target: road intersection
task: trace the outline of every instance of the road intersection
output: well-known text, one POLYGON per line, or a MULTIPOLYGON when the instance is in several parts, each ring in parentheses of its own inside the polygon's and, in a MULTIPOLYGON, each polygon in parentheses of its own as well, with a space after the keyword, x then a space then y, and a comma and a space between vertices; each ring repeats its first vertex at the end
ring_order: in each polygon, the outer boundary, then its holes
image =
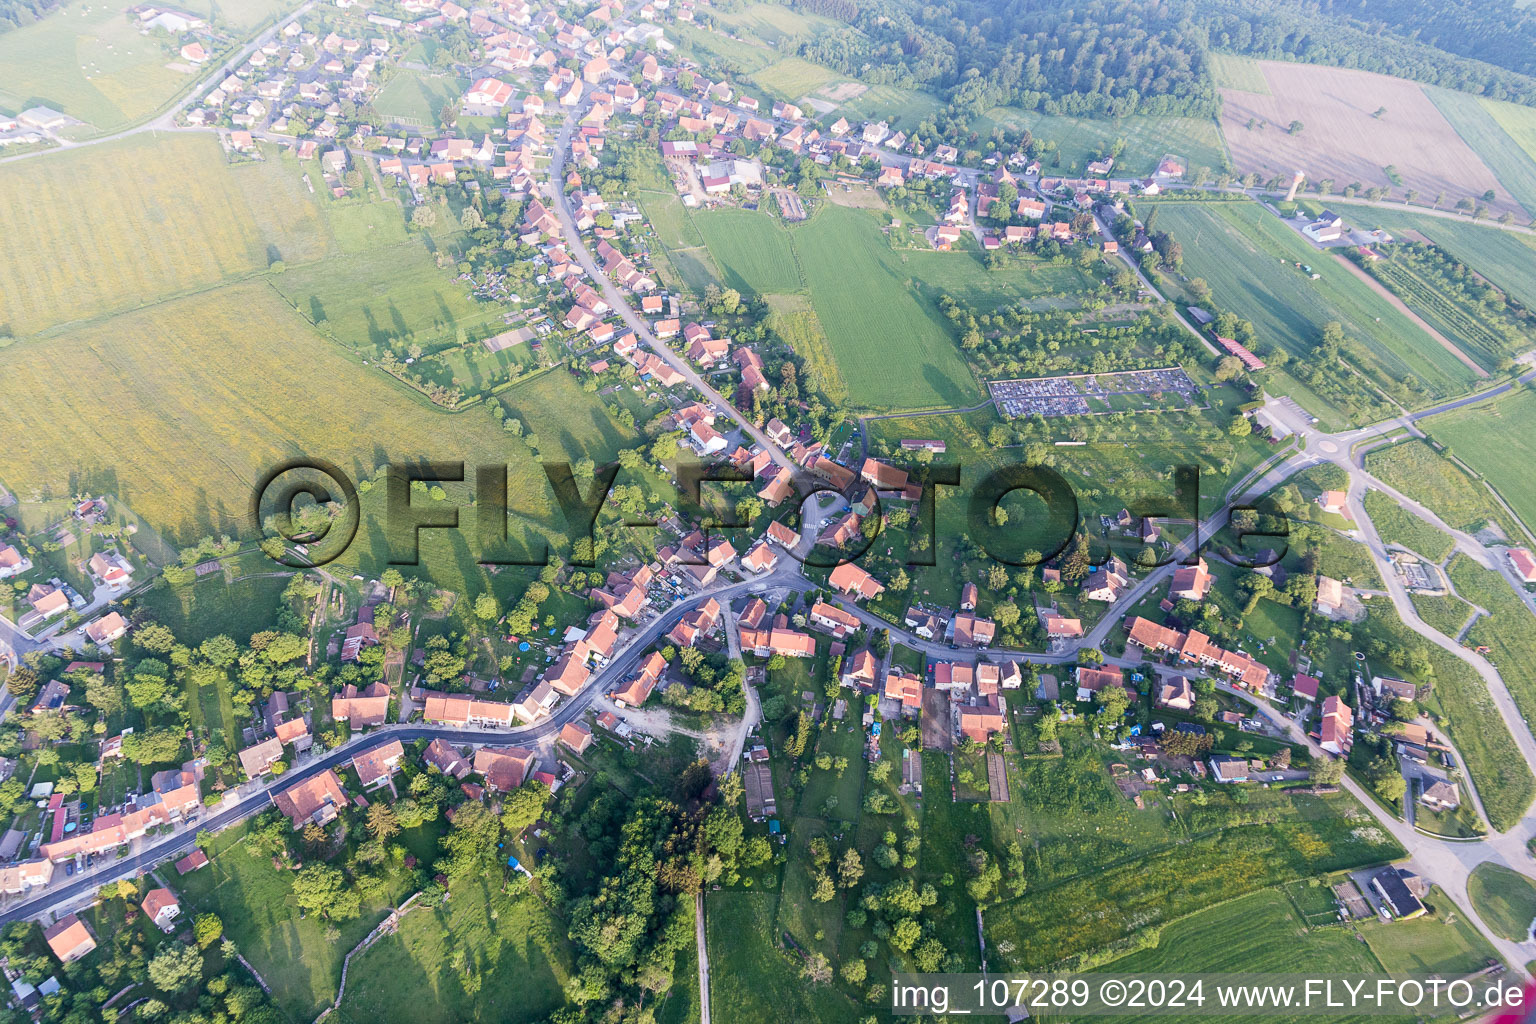
MULTIPOLYGON (((1536 742, 1502 679, 1489 663, 1421 621, 1388 561, 1389 554, 1363 507, 1364 492, 1375 488, 1455 540, 1457 549, 1514 582, 1498 555, 1475 538, 1449 527, 1432 512, 1365 471, 1362 451, 1401 431, 1416 432, 1419 419, 1492 398, 1536 377, 1534 370, 1479 393, 1351 431, 1325 435, 1294 405, 1269 399, 1265 408, 1295 433, 1297 450, 1252 474, 1229 492, 1226 502, 1172 549, 1170 562, 1139 579, 1081 641, 1049 653, 998 651, 991 656, 1048 665, 1071 664, 1083 648, 1100 648, 1132 607, 1165 583, 1177 564, 1194 558, 1201 543, 1225 526, 1233 505, 1254 500, 1304 469, 1327 461, 1349 474, 1348 507, 1399 616, 1411 630, 1469 664, 1480 676, 1527 763, 1536 766, 1536 742)), ((777 588, 805 592, 820 586, 805 577, 793 558, 784 558, 772 573, 717 585, 684 596, 636 630, 609 664, 593 675, 584 689, 547 718, 533 725, 501 730, 403 724, 388 725, 317 756, 282 777, 282 787, 343 764, 361 752, 392 740, 443 738, 456 743, 550 745, 561 726, 582 716, 599 696, 633 669, 641 654, 688 611, 711 597, 726 605, 734 598, 777 588)), ((1536 954, 1536 943, 1500 940, 1478 916, 1468 897, 1467 882, 1473 868, 1488 861, 1518 868, 1529 860, 1525 844, 1536 832, 1536 813, 1528 812, 1514 828, 1477 842, 1452 842, 1425 835, 1385 811, 1347 775, 1341 784, 1408 850, 1415 864, 1458 903, 1511 966, 1520 971, 1536 954)), ((569 201, 559 188, 575 120, 573 113, 562 126, 545 186, 568 247, 605 299, 643 343, 676 370, 721 415, 729 418, 783 468, 798 468, 786 452, 704 380, 682 356, 661 342, 592 256, 574 222, 569 201)), ((0 922, 31 917, 88 895, 110 881, 138 873, 192 848, 196 831, 188 827, 30 897, 14 900, 0 912, 0 922)), ((202 818, 199 829, 219 830, 242 822, 270 806, 273 784, 247 784, 202 818)), ((890 630, 893 639, 937 659, 958 656, 947 644, 922 639, 842 599, 837 601, 868 625, 890 630)), ((1227 691, 1251 704, 1278 728, 1324 757, 1294 722, 1251 694, 1227 691)), ((152 122, 110 137, 167 126, 189 98, 152 122)), ((749 687, 747 716, 738 738, 741 743, 761 710, 749 687)), ((727 637, 732 653, 740 653, 733 619, 727 609, 727 637)), ((707 972, 707 961, 701 955, 700 974, 707 972)))

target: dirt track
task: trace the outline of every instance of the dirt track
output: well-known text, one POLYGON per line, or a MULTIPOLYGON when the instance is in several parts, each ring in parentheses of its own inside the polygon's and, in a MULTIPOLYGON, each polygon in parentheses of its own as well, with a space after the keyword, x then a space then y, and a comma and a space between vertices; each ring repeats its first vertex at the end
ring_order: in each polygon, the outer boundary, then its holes
POLYGON ((1438 343, 1474 372, 1479 378, 1487 378, 1490 374, 1475 362, 1471 357, 1407 306, 1401 299, 1352 261, 1336 253, 1334 257, 1344 264, 1348 270, 1416 324, 1438 343))

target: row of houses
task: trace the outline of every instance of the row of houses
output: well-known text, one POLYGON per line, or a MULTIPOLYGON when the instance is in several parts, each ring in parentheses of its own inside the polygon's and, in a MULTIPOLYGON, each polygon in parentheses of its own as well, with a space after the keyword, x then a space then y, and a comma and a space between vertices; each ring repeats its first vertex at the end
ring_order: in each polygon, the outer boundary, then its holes
POLYGON ((1214 669, 1233 678, 1234 685, 1257 692, 1263 690, 1269 682, 1269 669, 1261 663, 1243 653, 1227 651, 1212 643, 1207 635, 1195 630, 1185 633, 1160 625, 1137 615, 1127 622, 1128 642, 1154 653, 1172 653, 1181 661, 1214 669))

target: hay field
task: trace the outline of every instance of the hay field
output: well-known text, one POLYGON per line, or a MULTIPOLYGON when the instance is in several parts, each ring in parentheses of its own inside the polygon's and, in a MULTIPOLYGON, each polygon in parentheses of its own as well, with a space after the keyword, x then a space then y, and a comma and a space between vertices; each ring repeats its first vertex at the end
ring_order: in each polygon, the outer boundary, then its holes
POLYGON ((1269 95, 1223 88, 1222 125, 1234 167, 1240 174, 1252 171, 1267 177, 1302 169, 1312 181, 1332 177, 1339 188, 1357 180, 1366 185, 1393 186, 1382 168, 1394 165, 1405 187, 1430 196, 1443 190, 1451 200, 1495 189, 1497 209, 1520 209, 1479 155, 1462 139, 1417 83, 1363 71, 1264 60, 1258 64, 1269 89, 1269 95), (1293 136, 1286 131, 1293 119, 1303 122, 1304 130, 1293 136), (1267 126, 1248 130, 1250 117, 1267 126), (1380 120, 1371 115, 1382 106, 1388 111, 1380 120))
POLYGON ((262 268, 277 258, 296 263, 321 257, 328 246, 329 230, 321 211, 296 175, 277 161, 228 167, 216 141, 207 135, 143 136, 0 167, 0 233, 14 255, 0 263, 0 334, 23 336, 63 322, 136 306, 262 268))
POLYGON ((1536 110, 1517 104, 1481 98, 1480 102, 1487 111, 1504 130, 1532 159, 1536 161, 1536 110))
POLYGON ((979 389, 963 360, 949 327, 921 296, 918 271, 891 249, 870 212, 828 204, 815 218, 791 231, 804 277, 810 284, 812 302, 855 401, 871 408, 902 409, 969 406, 979 400, 979 389))
POLYGON ((1536 393, 1522 388, 1491 401, 1463 407, 1425 420, 1422 424, 1432 437, 1444 444, 1460 459, 1483 475, 1527 524, 1536 524, 1536 479, 1529 470, 1536 458, 1536 441, 1530 426, 1536 419, 1536 393))
POLYGON ((1158 226, 1173 233, 1183 246, 1185 274, 1206 279, 1220 305, 1253 322, 1261 343, 1270 342, 1303 359, 1312 351, 1327 321, 1340 321, 1348 336, 1359 339, 1372 356, 1371 371, 1391 379, 1413 374, 1434 397, 1462 392, 1474 378, 1474 372, 1337 260, 1316 251, 1292 229, 1255 204, 1166 203, 1159 206, 1158 226), (1288 264, 1300 261, 1310 264, 1321 277, 1315 282, 1288 264))
POLYGON ((480 303, 471 297, 464 285, 439 270, 419 238, 399 244, 331 258, 288 270, 271 278, 272 285, 311 322, 354 349, 375 354, 389 348, 392 341, 416 344, 429 352, 455 341, 457 329, 463 326, 471 338, 493 331, 479 329, 494 321, 498 325, 505 306, 499 303, 480 303))
POLYGON ((806 296, 799 294, 767 295, 765 299, 771 311, 768 321, 769 328, 789 345, 805 362, 807 372, 817 377, 825 394, 836 403, 846 404, 849 398, 847 386, 820 321, 806 296))
MULTIPOLYGON (((1502 120, 1494 115, 1492 102, 1466 93, 1427 86, 1426 93, 1463 139, 1489 166, 1512 195, 1526 210, 1536 212, 1536 158, 1507 129, 1502 120)), ((1520 124, 1514 118, 1504 115, 1513 124, 1520 124)))
POLYGON ((135 19, 126 13, 127 4, 71 3, 38 22, 0 35, 0 108, 14 112, 33 105, 49 105, 104 132, 126 126, 158 110, 195 80, 195 76, 165 67, 179 58, 158 39, 139 34, 135 19))
POLYGON ((266 284, 248 281, 114 317, 44 342, 22 343, 0 352, 0 435, 7 437, 7 482, 22 492, 45 486, 67 493, 79 488, 115 492, 163 534, 192 538, 242 527, 252 485, 260 474, 279 461, 298 454, 326 458, 360 479, 382 462, 424 459, 509 462, 516 509, 543 520, 553 508, 539 469, 522 445, 513 441, 479 408, 455 415, 437 411, 322 340, 266 284))

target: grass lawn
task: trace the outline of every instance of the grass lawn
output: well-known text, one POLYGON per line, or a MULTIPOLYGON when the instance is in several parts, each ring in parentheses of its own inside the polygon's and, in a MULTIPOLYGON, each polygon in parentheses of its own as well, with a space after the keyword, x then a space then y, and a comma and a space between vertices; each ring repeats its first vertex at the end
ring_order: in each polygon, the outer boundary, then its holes
POLYGON ((848 389, 821 322, 807 296, 799 294, 767 295, 765 299, 771 311, 768 325, 771 331, 788 344, 806 363, 808 372, 815 374, 820 380, 821 388, 832 401, 838 404, 846 404, 849 398, 848 389))
POLYGON ((815 752, 818 758, 822 755, 847 759, 847 767, 839 774, 836 769, 824 770, 812 764, 811 777, 803 793, 800 805, 801 813, 821 816, 826 807, 826 819, 854 821, 858 816, 867 762, 862 755, 864 735, 858 720, 859 702, 850 703, 848 717, 838 723, 829 719, 820 731, 815 752), (833 799, 837 802, 828 807, 828 801, 833 799))
POLYGON ((223 573, 213 573, 193 583, 173 587, 162 580, 136 600, 139 607, 146 610, 152 619, 170 628, 180 642, 194 647, 212 636, 226 634, 243 644, 255 633, 274 628, 282 600, 281 595, 289 581, 288 577, 258 577, 226 585, 223 573))
POLYGON ((136 19, 125 12, 124 5, 81 1, 69 3, 39 21, 0 35, 0 66, 7 70, 0 88, 0 107, 13 113, 30 106, 47 105, 88 123, 100 133, 122 127, 159 109, 196 80, 195 75, 166 66, 180 60, 167 41, 140 33, 136 19))
POLYGON ((965 843, 967 835, 985 836, 989 829, 988 804, 956 802, 951 797, 949 755, 939 751, 923 752, 922 846, 919 862, 920 881, 933 883, 938 889, 939 901, 925 913, 934 923, 934 933, 951 953, 959 957, 965 971, 979 970, 980 952, 976 927, 975 904, 963 884, 971 875, 965 843), (954 880, 953 886, 943 886, 945 875, 954 880))
POLYGON ((828 68, 809 62, 798 57, 789 57, 769 65, 757 71, 750 76, 753 82, 767 92, 780 98, 794 101, 832 82, 840 80, 843 76, 828 68))
MULTIPOLYGON (((294 263, 320 258, 328 249, 331 235, 315 199, 307 195, 292 165, 275 160, 229 167, 215 139, 205 135, 143 136, 0 167, 0 236, 8 240, 12 255, 0 263, 0 333, 20 337, 63 322, 135 306, 265 268, 274 258, 294 263)), ((0 46, 26 31, 0 35, 0 46)))
POLYGON ((469 84, 467 80, 450 75, 401 70, 382 88, 374 100, 373 105, 385 119, 400 119, 410 123, 429 125, 435 124, 443 107, 461 96, 469 84))
POLYGON ((541 450, 573 462, 585 456, 600 465, 613 461, 621 449, 639 446, 640 439, 614 419, 596 396, 583 391, 573 376, 562 367, 557 367, 517 385, 497 396, 509 412, 522 420, 528 430, 538 435, 541 450))
POLYGON ((1497 936, 1513 941, 1523 941, 1529 936, 1531 925, 1536 919, 1536 881, 1523 874, 1494 863, 1482 863, 1474 869, 1468 881, 1468 893, 1474 908, 1483 921, 1497 936))
MULTIPOLYGON (((1380 965, 1367 945, 1361 943, 1350 930, 1338 927, 1307 928, 1288 898, 1273 887, 1222 904, 1166 926, 1153 939, 1156 944, 1116 960, 1102 969, 1119 974, 1167 975, 1200 972, 1253 972, 1337 974, 1379 974, 1380 965)), ((1266 1020, 1299 1021, 1309 1019, 1302 1016, 1266 1015, 1266 1020)), ((1338 1015, 1329 1019, 1364 1021, 1382 1018, 1338 1015)), ((1144 1019, 1132 1016, 1107 1016, 1104 1021, 1128 1021, 1144 1019)))
POLYGON ((755 3, 738 10, 718 10, 711 12, 715 24, 726 26, 738 35, 751 36, 769 45, 776 45, 783 39, 813 36, 828 29, 847 27, 830 18, 807 14, 771 3, 755 3))
POLYGON ((211 910, 225 923, 225 935, 233 940, 271 987, 274 1000, 294 1019, 310 1019, 334 999, 345 954, 371 930, 387 911, 387 905, 365 904, 361 917, 337 925, 338 935, 330 938, 327 924, 317 916, 303 918, 291 897, 293 872, 274 867, 271 858, 252 856, 243 844, 244 825, 219 833, 211 850, 209 867, 181 878, 177 883, 186 918, 211 910))
POLYGON ((837 114, 852 122, 885 120, 894 127, 910 131, 926 118, 944 109, 945 102, 933 93, 890 85, 873 85, 855 97, 839 105, 837 114))
POLYGON ((1365 939, 1382 966, 1395 975, 1437 974, 1448 977, 1470 973, 1481 969, 1489 959, 1497 959, 1497 953, 1444 892, 1435 887, 1425 901, 1435 909, 1435 914, 1408 921, 1385 922, 1373 920, 1356 923, 1355 928, 1365 939))
MULTIPOLYGON (((660 997, 661 1001, 656 1004, 657 1024, 689 1024, 700 1019, 702 1015, 698 967, 698 948, 696 941, 687 944, 677 953, 671 987, 660 997)), ((687 927, 691 930, 695 928, 695 916, 692 901, 685 900, 683 909, 687 920, 687 927)))
POLYGON ((698 264, 698 287, 718 280, 726 286, 771 297, 771 305, 783 315, 812 311, 816 322, 784 323, 787 339, 816 366, 835 360, 837 381, 860 406, 877 409, 973 405, 981 396, 952 339, 950 326, 938 313, 938 301, 946 294, 985 310, 1044 295, 1070 295, 1088 290, 1095 283, 1089 271, 1024 259, 989 272, 973 254, 894 250, 882 231, 884 212, 825 204, 809 223, 788 228, 765 214, 732 209, 691 215, 680 208, 665 213, 658 236, 688 245, 696 232, 703 240, 718 272, 691 248, 673 249, 668 254, 685 280, 690 280, 689 260, 698 264), (809 288, 809 307, 795 297, 809 288))
POLYGON ((1499 522, 1509 537, 1518 537, 1511 523, 1484 489, 1451 461, 1438 453, 1425 441, 1413 439, 1366 453, 1365 468, 1382 481, 1435 512, 1447 525, 1471 533, 1485 529, 1490 519, 1499 522))
POLYGON ((1536 420, 1536 392, 1520 387, 1503 397, 1436 416, 1422 424, 1428 433, 1488 481, 1527 524, 1536 523, 1536 479, 1520 467, 1536 464, 1536 442, 1529 425, 1536 420))
POLYGON ((999 845, 1017 839, 1023 844, 1030 885, 1044 886, 1166 846, 1185 836, 1179 823, 1170 819, 1166 806, 1140 810, 1116 788, 1100 755, 1103 748, 1077 729, 1062 729, 1063 756, 1059 758, 1033 757, 1023 759, 1011 780, 1011 801, 990 806, 993 838, 999 845))
POLYGON ((1411 646, 1424 651, 1432 672, 1423 678, 1397 668, 1392 672, 1417 684, 1431 682, 1434 690, 1428 705, 1437 709, 1463 759, 1484 804, 1490 827, 1501 832, 1510 829, 1529 807, 1536 784, 1509 731, 1490 698, 1481 676, 1457 656, 1425 642, 1401 623, 1390 605, 1375 606, 1365 622, 1366 632, 1391 647, 1411 646))
POLYGON ((399 245, 409 239, 401 204, 389 199, 354 197, 335 199, 321 195, 322 209, 335 237, 337 246, 343 252, 357 252, 381 246, 399 245))
POLYGON ((1059 160, 1048 152, 1042 159, 1046 175, 1081 176, 1097 152, 1109 153, 1117 141, 1125 143, 1114 170, 1117 176, 1142 176, 1151 174, 1164 155, 1173 154, 1183 157, 1191 174, 1204 166, 1214 173, 1227 164, 1225 148, 1218 125, 1214 119, 1186 117, 1134 116, 1116 120, 1048 114, 999 106, 974 121, 972 127, 987 136, 994 126, 1028 129, 1036 139, 1055 144, 1059 160))
POLYGON ((218 24, 226 28, 233 27, 249 30, 298 7, 298 0, 243 0, 237 8, 231 9, 218 4, 217 0, 194 0, 186 5, 187 10, 202 15, 212 13, 218 24))
POLYGON ((1454 542, 1451 537, 1403 508, 1381 491, 1369 488, 1364 495, 1365 512, 1385 543, 1401 545, 1430 560, 1438 562, 1451 552, 1454 542))
POLYGON ((680 49, 702 64, 719 63, 735 74, 748 77, 778 59, 777 51, 756 42, 731 38, 698 25, 678 25, 675 33, 680 45, 680 49))
POLYGON ((1486 646, 1490 648, 1489 660, 1496 666, 1525 718, 1529 720, 1536 712, 1536 637, 1528 608, 1512 590, 1503 576, 1491 570, 1483 568, 1464 555, 1459 554, 1448 564, 1449 576, 1458 593, 1467 600, 1485 609, 1489 614, 1478 619, 1467 635, 1466 642, 1473 647, 1486 646))
POLYGON ((1325 574, 1347 581, 1351 586, 1368 589, 1382 589, 1383 582, 1367 549, 1361 544, 1336 534, 1323 534, 1317 546, 1319 560, 1325 574))
POLYGON ((801 947, 826 954, 830 960, 835 958, 843 922, 844 893, 840 891, 831 901, 819 902, 812 898, 815 868, 808 845, 813 838, 824 837, 832 849, 834 869, 837 861, 839 844, 833 839, 833 830, 827 822, 803 815, 793 821, 788 849, 789 861, 784 873, 775 930, 789 933, 801 947))
POLYGON ((1410 594, 1416 613, 1429 625, 1454 640, 1472 612, 1471 606, 1465 601, 1454 595, 1433 596, 1420 594, 1410 594))
POLYGON ((451 900, 440 906, 413 910, 402 919, 398 932, 385 937, 352 962, 339 1018, 359 1024, 407 1019, 422 1024, 456 1024, 473 1021, 529 1022, 541 1020, 565 1003, 563 987, 573 972, 573 953, 566 935, 567 925, 552 914, 537 897, 527 892, 513 897, 501 892, 494 879, 481 879, 480 884, 455 890, 451 900))
POLYGON ((1312 351, 1327 321, 1340 321, 1347 336, 1357 339, 1365 350, 1365 367, 1383 383, 1410 375, 1420 381, 1428 395, 1441 396, 1461 392, 1474 380, 1472 371, 1330 255, 1317 252, 1291 228, 1254 203, 1203 203, 1160 203, 1157 226, 1172 233, 1183 245, 1185 274, 1207 280, 1218 305, 1252 321, 1258 336, 1303 359, 1312 351), (1290 263, 1309 264, 1321 279, 1313 281, 1290 263))
POLYGON ((860 1007, 834 987, 812 987, 800 977, 800 953, 782 950, 775 941, 774 895, 744 891, 719 891, 706 894, 706 934, 711 963, 710 979, 712 1013, 735 1024, 776 1024, 787 1021, 816 1021, 822 1024, 854 1024, 861 1016, 860 1007))
POLYGON ((703 244, 703 239, 680 199, 674 192, 659 192, 643 191, 640 198, 647 220, 663 245, 669 249, 697 247, 703 244))
MULTIPOLYGON (((483 409, 448 415, 325 343, 269 287, 248 282, 122 315, 44 343, 21 344, 0 353, 0 433, 14 440, 7 453, 7 484, 23 492, 49 485, 64 493, 77 488, 116 493, 163 535, 194 538, 238 530, 245 522, 254 481, 270 467, 296 455, 326 458, 359 479, 384 461, 429 458, 510 463, 512 509, 548 520, 553 511, 553 498, 527 447, 509 438, 483 409)), ((377 546, 382 540, 383 516, 360 529, 358 537, 377 546)), ((557 438, 546 439, 546 455, 556 451, 557 438)))
POLYGON ((1227 88, 1269 96, 1270 90, 1257 61, 1249 58, 1229 54, 1212 52, 1209 56, 1213 78, 1218 88, 1227 88))

